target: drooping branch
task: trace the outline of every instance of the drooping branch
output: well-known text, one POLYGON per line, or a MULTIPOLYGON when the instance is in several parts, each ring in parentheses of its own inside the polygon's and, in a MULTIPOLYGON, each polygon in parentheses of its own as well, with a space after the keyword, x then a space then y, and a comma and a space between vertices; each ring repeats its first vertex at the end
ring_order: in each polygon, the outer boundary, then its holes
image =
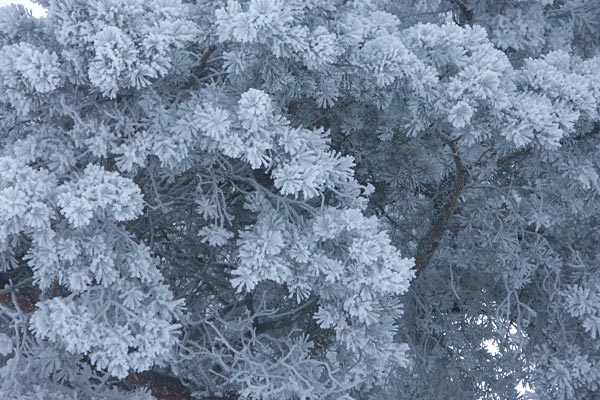
POLYGON ((440 240, 448 228, 448 222, 455 209, 458 199, 461 193, 464 181, 464 172, 462 160, 459 154, 456 142, 448 138, 441 134, 437 135, 452 151, 455 165, 454 182, 453 190, 433 225, 424 237, 418 243, 416 258, 415 262, 417 271, 416 272, 417 277, 428 266, 439 244, 440 240))

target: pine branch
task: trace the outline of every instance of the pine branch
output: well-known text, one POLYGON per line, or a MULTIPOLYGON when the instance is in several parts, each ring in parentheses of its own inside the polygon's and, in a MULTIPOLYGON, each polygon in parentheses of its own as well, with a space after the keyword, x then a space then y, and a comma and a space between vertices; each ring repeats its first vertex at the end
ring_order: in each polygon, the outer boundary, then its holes
POLYGON ((208 62, 211 56, 217 49, 217 45, 210 45, 204 53, 199 61, 197 66, 196 66, 191 70, 190 79, 185 83, 184 88, 187 89, 191 88, 202 76, 208 64, 208 62))
POLYGON ((27 286, 28 288, 32 283, 34 278, 30 277, 26 279, 24 279, 24 280, 12 285, 7 288, 0 290, 0 296, 1 296, 12 293, 14 291, 27 286))
POLYGON ((451 4, 452 3, 457 6, 461 13, 462 17, 463 17, 467 24, 471 24, 473 21, 474 16, 472 11, 468 9, 466 5, 460 1, 458 0, 451 0, 451 4))
MULTIPOLYGON (((524 149, 507 155, 498 159, 494 164, 498 166, 501 166, 509 162, 519 158, 525 157, 532 154, 532 148, 524 149)), ((467 167, 468 170, 471 167, 484 167, 490 165, 485 161, 481 160, 467 167)))
POLYGON ((439 133, 437 136, 452 150, 455 167, 455 171, 454 188, 449 198, 440 213, 437 220, 428 232, 419 242, 417 249, 417 253, 415 262, 417 271, 416 272, 417 277, 428 266, 433 256, 439 245, 439 242, 448 228, 448 221, 455 209, 457 201, 461 193, 464 181, 464 173, 462 161, 459 155, 456 141, 451 140, 443 135, 439 133))
MULTIPOLYGON (((448 222, 456 207, 456 204, 463 188, 465 177, 465 169, 458 153, 457 141, 448 138, 441 134, 436 135, 452 150, 455 166, 454 181, 453 190, 441 211, 436 222, 424 237, 419 241, 415 263, 417 270, 416 275, 419 276, 422 271, 428 266, 439 245, 441 239, 446 231, 451 230, 455 231, 464 228, 459 225, 449 225, 448 222)), ((531 154, 532 149, 524 149, 505 156, 496 161, 496 165, 503 165, 511 161, 531 154)), ((474 163, 474 166, 485 166, 484 162, 474 163)))
POLYGON ((204 400, 233 400, 237 399, 237 395, 232 393, 224 396, 194 397, 192 393, 194 391, 180 381, 182 380, 174 376, 156 371, 145 371, 147 372, 133 373, 126 378, 115 385, 125 390, 134 390, 138 388, 144 387, 150 390, 153 396, 158 400, 191 400, 195 399, 204 400))

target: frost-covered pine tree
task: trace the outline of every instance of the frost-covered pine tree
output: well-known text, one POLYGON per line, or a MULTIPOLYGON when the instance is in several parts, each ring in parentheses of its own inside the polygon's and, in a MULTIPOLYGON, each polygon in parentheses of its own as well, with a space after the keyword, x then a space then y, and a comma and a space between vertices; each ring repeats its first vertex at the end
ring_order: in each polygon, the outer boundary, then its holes
POLYGON ((588 399, 600 396, 600 231, 600 163, 600 4, 595 0, 354 0, 38 0, 49 11, 45 18, 34 18, 21 6, 0 8, 0 395, 8 400, 229 398, 252 399, 515 399, 517 384, 528 385, 540 399, 588 399))

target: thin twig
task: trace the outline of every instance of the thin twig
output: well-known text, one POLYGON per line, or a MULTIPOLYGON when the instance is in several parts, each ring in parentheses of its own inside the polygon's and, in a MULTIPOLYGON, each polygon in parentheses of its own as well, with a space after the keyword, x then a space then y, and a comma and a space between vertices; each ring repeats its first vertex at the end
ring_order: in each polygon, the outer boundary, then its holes
POLYGON ((23 287, 28 286, 33 283, 33 278, 29 277, 17 283, 12 285, 7 288, 0 290, 0 296, 4 295, 9 294, 18 289, 23 287))

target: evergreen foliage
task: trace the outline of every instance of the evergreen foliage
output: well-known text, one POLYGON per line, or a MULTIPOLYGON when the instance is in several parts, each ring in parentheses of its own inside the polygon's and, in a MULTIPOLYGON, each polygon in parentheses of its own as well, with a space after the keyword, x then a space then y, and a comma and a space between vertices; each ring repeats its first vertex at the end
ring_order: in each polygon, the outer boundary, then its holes
POLYGON ((49 13, 36 19, 22 6, 0 7, 0 397, 12 400, 65 400, 86 399, 143 400, 183 398, 412 400, 517 398, 517 384, 530 386, 529 398, 569 400, 600 397, 600 174, 600 2, 589 0, 37 0, 49 13))

